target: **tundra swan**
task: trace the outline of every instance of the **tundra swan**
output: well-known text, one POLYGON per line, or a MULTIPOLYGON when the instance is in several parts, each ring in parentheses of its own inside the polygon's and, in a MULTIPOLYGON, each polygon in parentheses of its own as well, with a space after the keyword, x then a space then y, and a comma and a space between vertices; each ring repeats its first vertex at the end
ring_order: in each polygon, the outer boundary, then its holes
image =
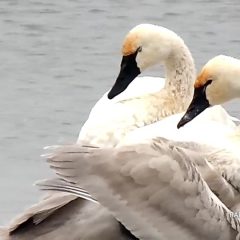
MULTIPOLYGON (((127 35, 124 40, 122 50, 123 55, 121 65, 120 72, 115 83, 112 88, 108 93, 108 98, 113 99, 126 90, 129 85, 139 74, 152 65, 163 64, 165 68, 166 77, 164 87, 160 89, 156 89, 155 93, 148 92, 137 97, 129 97, 122 101, 118 101, 105 108, 103 103, 93 111, 97 114, 91 115, 82 128, 78 140, 79 143, 92 144, 99 146, 111 146, 115 145, 126 135, 134 129, 150 124, 170 115, 184 111, 189 103, 193 93, 193 82, 195 77, 195 68, 193 59, 189 50, 180 37, 173 32, 165 28, 159 26, 148 24, 140 24, 132 29, 127 35)), ((135 82, 142 80, 139 79, 135 82)))

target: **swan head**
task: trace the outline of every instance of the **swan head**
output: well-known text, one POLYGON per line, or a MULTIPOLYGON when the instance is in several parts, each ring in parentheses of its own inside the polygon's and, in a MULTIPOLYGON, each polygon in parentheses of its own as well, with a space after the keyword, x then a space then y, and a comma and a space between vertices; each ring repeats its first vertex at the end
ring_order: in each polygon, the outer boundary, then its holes
POLYGON ((172 52, 173 46, 179 41, 183 42, 181 38, 177 36, 174 32, 168 29, 156 25, 148 24, 140 24, 135 27, 128 33, 123 42, 122 51, 122 59, 120 68, 120 72, 118 76, 114 85, 108 94, 108 98, 111 99, 113 98, 125 90, 132 81, 143 71, 147 68, 156 64, 160 63, 164 63, 168 59, 172 52))
POLYGON ((186 112, 178 124, 178 128, 182 127, 193 119, 197 116, 208 107, 224 103, 230 100, 235 98, 240 97, 240 80, 238 79, 240 76, 240 61, 237 59, 228 56, 220 55, 211 59, 207 63, 202 69, 195 82, 194 87, 194 95, 192 101, 189 106, 186 112))

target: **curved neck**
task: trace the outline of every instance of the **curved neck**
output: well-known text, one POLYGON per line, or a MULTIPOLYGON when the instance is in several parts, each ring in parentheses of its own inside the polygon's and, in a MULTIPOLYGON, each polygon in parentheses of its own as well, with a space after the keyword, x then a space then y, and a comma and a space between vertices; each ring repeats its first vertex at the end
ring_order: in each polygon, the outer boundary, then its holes
POLYGON ((165 90, 173 97, 177 100, 179 104, 182 104, 183 108, 187 107, 192 99, 196 74, 196 72, 193 58, 188 48, 183 44, 176 49, 175 50, 166 61, 165 64, 166 79, 165 86, 165 90))

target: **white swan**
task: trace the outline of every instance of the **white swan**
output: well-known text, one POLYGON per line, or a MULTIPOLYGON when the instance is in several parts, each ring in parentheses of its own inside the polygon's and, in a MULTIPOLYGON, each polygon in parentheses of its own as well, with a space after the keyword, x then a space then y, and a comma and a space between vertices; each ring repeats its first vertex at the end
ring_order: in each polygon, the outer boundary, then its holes
MULTIPOLYGON (((132 29, 127 35, 124 41, 122 50, 123 56, 120 73, 113 87, 108 94, 108 97, 112 99, 124 91, 135 77, 150 66, 157 64, 164 64, 166 75, 165 87, 161 89, 156 89, 155 93, 146 93, 137 97, 129 95, 124 101, 117 101, 110 105, 97 104, 90 116, 82 128, 79 137, 78 142, 89 144, 90 143, 99 146, 111 146, 115 145, 125 136, 134 129, 150 124, 175 113, 184 111, 189 103, 193 93, 192 87, 195 76, 195 69, 193 60, 190 52, 180 37, 173 32, 163 27, 147 24, 141 24, 132 29)), ((136 79, 135 83, 143 79, 136 79)), ((161 85, 163 80, 161 78, 161 85)))
MULTIPOLYGON (((165 28, 148 24, 141 24, 131 30, 124 41, 123 48, 123 56, 120 72, 115 84, 108 94, 108 98, 113 98, 123 92, 138 74, 148 67, 155 64, 161 63, 165 65, 166 75, 165 85, 163 89, 151 94, 147 94, 136 97, 131 96, 131 94, 126 96, 126 100, 111 104, 105 109, 105 105, 100 104, 95 107, 88 120, 82 129, 80 134, 79 141, 100 146, 108 145, 113 146, 115 145, 132 130, 149 124, 172 114, 185 110, 190 101, 193 92, 192 88, 195 75, 195 69, 192 57, 188 49, 181 38, 173 32, 165 28)), ((81 217, 87 207, 100 214, 95 215, 95 221, 102 222, 102 218, 108 219, 104 223, 99 225, 96 232, 91 232, 84 233, 92 236, 87 236, 88 240, 99 238, 99 231, 106 239, 119 238, 124 237, 116 221, 112 221, 112 217, 97 204, 88 205, 89 203, 82 199, 72 198, 72 196, 51 194, 45 201, 44 204, 40 203, 27 210, 21 217, 17 219, 8 227, 12 233, 11 237, 17 239, 36 238, 48 240, 56 238, 59 239, 59 235, 67 236, 63 234, 66 228, 70 230, 73 239, 83 234, 83 229, 91 228, 91 219, 86 216, 86 223, 82 224, 81 217), (58 230, 55 229, 56 221, 58 224, 58 230), (109 234, 110 231, 113 235, 109 234)), ((128 233, 126 238, 131 238, 128 233)))

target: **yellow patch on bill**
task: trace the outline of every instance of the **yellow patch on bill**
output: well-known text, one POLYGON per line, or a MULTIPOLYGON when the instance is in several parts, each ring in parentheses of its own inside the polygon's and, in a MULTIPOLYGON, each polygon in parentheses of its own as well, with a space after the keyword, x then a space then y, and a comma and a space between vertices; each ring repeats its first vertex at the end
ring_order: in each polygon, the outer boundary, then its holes
POLYGON ((136 52, 138 46, 137 45, 137 36, 136 34, 132 35, 134 34, 129 34, 125 39, 123 43, 122 52, 123 56, 126 56, 132 54, 136 52))
POLYGON ((196 81, 195 82, 194 87, 197 88, 201 87, 202 86, 208 81, 210 73, 209 75, 209 73, 206 69, 204 70, 202 70, 202 71, 198 76, 196 81))

